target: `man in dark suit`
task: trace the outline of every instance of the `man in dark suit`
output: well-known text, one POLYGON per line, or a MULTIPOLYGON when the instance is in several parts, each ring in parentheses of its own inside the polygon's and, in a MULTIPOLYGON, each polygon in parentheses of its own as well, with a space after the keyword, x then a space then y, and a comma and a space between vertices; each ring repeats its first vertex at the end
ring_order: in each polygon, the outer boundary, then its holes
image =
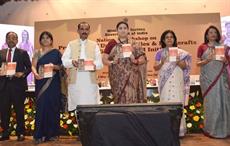
POLYGON ((0 64, 4 62, 8 63, 11 62, 16 62, 16 73, 12 76, 7 76, 5 75, 0 77, 0 92, 2 92, 2 94, 0 98, 2 106, 1 109, 1 126, 3 129, 2 138, 1 136, 0 141, 8 140, 9 138, 10 133, 9 129, 9 125, 11 109, 12 104, 14 108, 16 113, 17 128, 16 129, 17 139, 18 141, 22 141, 25 139, 24 134, 25 130, 24 111, 25 92, 27 88, 27 82, 26 78, 27 76, 31 71, 31 62, 29 56, 26 51, 23 50, 16 47, 16 46, 18 42, 18 37, 16 33, 14 32, 8 32, 6 35, 6 42, 8 46, 8 48, 0 51, 1 57, 0 64))

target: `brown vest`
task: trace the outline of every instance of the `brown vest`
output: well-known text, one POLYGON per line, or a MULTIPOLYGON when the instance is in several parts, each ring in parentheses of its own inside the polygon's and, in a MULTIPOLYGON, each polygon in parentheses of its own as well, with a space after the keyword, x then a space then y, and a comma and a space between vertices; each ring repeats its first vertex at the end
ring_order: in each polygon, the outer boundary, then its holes
MULTIPOLYGON (((69 44, 69 45, 71 49, 71 59, 76 60, 80 59, 80 54, 81 48, 80 39, 78 39, 71 41, 69 44)), ((95 50, 97 43, 93 41, 89 40, 86 40, 85 47, 86 58, 89 59, 93 59, 94 61, 96 57, 95 56, 95 50)), ((77 78, 76 73, 77 72, 76 68, 70 68, 69 71, 69 82, 70 84, 74 84, 75 83, 77 78)), ((93 83, 97 83, 96 74, 96 72, 90 72, 91 82, 93 83)))

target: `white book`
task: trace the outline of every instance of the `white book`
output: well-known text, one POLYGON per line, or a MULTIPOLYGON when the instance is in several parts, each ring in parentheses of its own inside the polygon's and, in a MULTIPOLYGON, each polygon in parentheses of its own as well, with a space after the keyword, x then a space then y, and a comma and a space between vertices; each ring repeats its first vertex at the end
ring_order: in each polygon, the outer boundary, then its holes
POLYGON ((11 76, 15 75, 16 71, 16 67, 17 63, 15 62, 8 62, 6 66, 6 74, 7 76, 11 76))
POLYGON ((53 65, 51 64, 46 64, 39 66, 39 76, 43 78, 49 78, 53 77, 53 65))
POLYGON ((122 46, 122 50, 123 58, 129 58, 131 56, 132 52, 132 48, 131 44, 123 44, 122 46))
POLYGON ((170 47, 169 50, 169 62, 176 62, 177 60, 178 52, 178 48, 176 47, 170 47))
POLYGON ((53 64, 45 64, 44 67, 44 78, 49 78, 53 77, 53 64))
POLYGON ((225 47, 223 46, 216 46, 215 49, 215 59, 218 60, 223 60, 223 59, 225 56, 225 47))
POLYGON ((85 60, 84 63, 84 70, 87 71, 94 71, 95 70, 95 66, 93 60, 91 59, 87 59, 89 60, 85 60))

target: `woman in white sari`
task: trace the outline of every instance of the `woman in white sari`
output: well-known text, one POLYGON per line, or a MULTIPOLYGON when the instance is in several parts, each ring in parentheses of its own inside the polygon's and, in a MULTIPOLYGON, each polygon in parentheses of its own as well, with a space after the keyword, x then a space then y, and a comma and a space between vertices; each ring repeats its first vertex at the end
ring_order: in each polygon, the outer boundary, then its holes
MULTIPOLYGON (((189 93, 190 82, 189 73, 190 75, 191 56, 185 51, 181 49, 178 49, 178 52, 177 61, 173 62, 169 62, 169 48, 172 47, 177 47, 177 39, 175 33, 171 30, 166 30, 161 36, 161 45, 162 49, 160 49, 157 53, 156 52, 154 69, 159 72, 159 87, 158 87, 160 95, 160 101, 163 102, 181 102, 184 104, 182 105, 187 105, 189 93)), ((184 113, 181 121, 180 132, 180 136, 184 136, 186 132, 186 124, 184 115, 184 113)))

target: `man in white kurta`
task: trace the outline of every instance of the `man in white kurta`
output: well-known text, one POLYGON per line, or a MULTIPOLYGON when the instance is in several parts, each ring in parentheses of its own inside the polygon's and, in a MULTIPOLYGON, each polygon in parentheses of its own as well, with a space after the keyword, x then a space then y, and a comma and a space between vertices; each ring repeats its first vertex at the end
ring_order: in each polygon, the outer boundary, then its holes
POLYGON ((98 84, 94 81, 92 81, 92 74, 96 78, 96 74, 93 74, 89 71, 79 71, 77 66, 78 60, 78 59, 82 59, 86 60, 89 59, 93 59, 94 64, 96 70, 101 69, 103 66, 101 56, 100 49, 96 42, 91 41, 87 39, 89 32, 90 27, 88 23, 84 22, 83 22, 78 25, 78 31, 80 38, 72 41, 68 44, 67 48, 66 48, 62 57, 63 65, 73 71, 74 81, 70 81, 68 85, 68 110, 71 111, 75 110, 77 105, 94 104, 98 104, 100 100, 99 89, 98 84), (72 57, 75 56, 71 54, 75 53, 75 55, 78 50, 77 57, 72 57), (89 54, 90 50, 94 54, 89 54), (92 45, 87 45, 90 43, 92 45), (88 47, 91 46, 91 48, 88 47))

